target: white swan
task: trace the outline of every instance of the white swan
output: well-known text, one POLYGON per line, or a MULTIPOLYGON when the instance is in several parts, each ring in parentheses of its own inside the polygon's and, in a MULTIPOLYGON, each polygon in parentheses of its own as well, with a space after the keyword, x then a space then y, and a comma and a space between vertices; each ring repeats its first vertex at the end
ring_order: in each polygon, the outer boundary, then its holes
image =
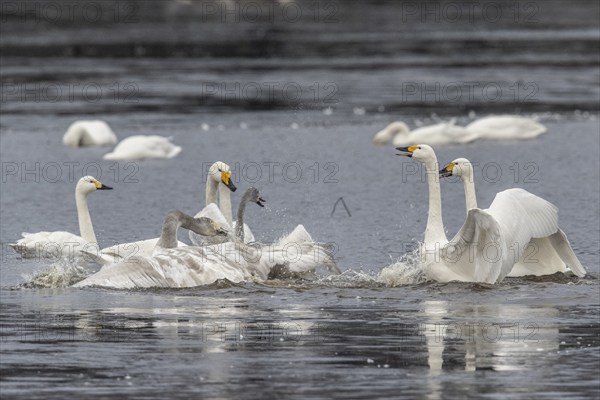
POLYGON ((99 248, 93 228, 87 202, 87 198, 88 194, 97 190, 108 190, 112 189, 91 176, 85 176, 80 179, 76 185, 75 194, 77 212, 80 232, 80 236, 64 231, 56 231, 50 232, 46 231, 34 233, 22 233, 23 238, 19 240, 14 244, 9 245, 24 257, 45 257, 51 255, 56 256, 71 257, 86 249, 90 250, 99 248))
MULTIPOLYGON (((231 171, 229 165, 221 161, 217 161, 211 165, 208 172, 206 182, 205 198, 206 202, 206 207, 196 214, 195 217, 207 217, 212 219, 225 229, 229 230, 232 234, 235 229, 237 223, 232 220, 232 212, 230 192, 235 192, 237 189, 233 183, 231 177, 231 171), (217 200, 219 204, 217 207, 217 200)), ((189 235, 191 242, 196 245, 221 243, 227 240, 221 237, 203 237, 191 231, 190 230, 189 235)), ((244 241, 247 243, 254 241, 254 236, 248 226, 244 224, 244 241)))
POLYGON ((72 123, 67 130, 63 137, 63 144, 70 147, 91 146, 96 146, 113 145, 117 143, 117 137, 105 121, 98 120, 80 120, 72 123))
MULTIPOLYGON (((573 251, 565 233, 559 228, 557 232, 547 237, 532 239, 526 248, 524 258, 515 264, 508 276, 513 277, 532 275, 538 276, 570 271, 581 278, 587 273, 573 251)), ((440 170, 440 177, 457 176, 462 180, 465 193, 467 212, 471 209, 477 208, 477 204, 472 164, 466 158, 458 158, 440 170)))
POLYGON ((405 146, 417 142, 432 145, 459 144, 471 142, 477 139, 476 135, 462 127, 455 125, 455 118, 450 121, 436 124, 415 129, 411 131, 407 125, 401 121, 397 121, 390 124, 374 136, 373 143, 378 144, 387 144, 390 140, 396 146, 405 146))
POLYGON ((103 158, 107 160, 122 160, 155 159, 169 159, 175 157, 181 152, 182 148, 171 143, 171 138, 154 135, 147 136, 143 135, 134 135, 123 140, 115 147, 113 151, 104 155, 103 158))
POLYGON ((430 146, 422 144, 408 147, 397 147, 401 155, 413 157, 420 161, 426 169, 429 189, 429 210, 424 242, 421 248, 421 258, 424 272, 431 279, 442 282, 455 280, 459 281, 492 283, 501 282, 510 272, 515 264, 522 259, 526 247, 533 238, 542 238, 552 235, 558 231, 557 208, 550 203, 522 189, 509 189, 497 194, 489 209, 485 210, 475 208, 469 210, 465 223, 452 240, 448 241, 443 227, 438 163, 435 153, 430 146))
POLYGON ((489 116, 481 118, 469 124, 464 128, 481 139, 503 140, 514 139, 527 139, 536 137, 546 132, 546 127, 533 119, 525 117, 510 115, 503 115, 499 116, 489 116))

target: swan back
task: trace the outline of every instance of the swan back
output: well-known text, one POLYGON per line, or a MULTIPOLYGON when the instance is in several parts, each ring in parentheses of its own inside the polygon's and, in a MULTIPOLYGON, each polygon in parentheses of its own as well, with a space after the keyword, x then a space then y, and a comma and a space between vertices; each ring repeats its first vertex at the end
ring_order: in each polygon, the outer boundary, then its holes
POLYGON ((115 134, 105 121, 97 120, 80 120, 72 123, 67 130, 63 137, 63 144, 70 147, 91 146, 95 146, 112 145, 118 142, 115 134))
POLYGON ((490 116, 479 119, 467 125, 466 129, 482 138, 487 139, 505 140, 512 139, 527 139, 536 137, 546 132, 546 127, 533 119, 519 116, 504 115, 502 116, 490 116))

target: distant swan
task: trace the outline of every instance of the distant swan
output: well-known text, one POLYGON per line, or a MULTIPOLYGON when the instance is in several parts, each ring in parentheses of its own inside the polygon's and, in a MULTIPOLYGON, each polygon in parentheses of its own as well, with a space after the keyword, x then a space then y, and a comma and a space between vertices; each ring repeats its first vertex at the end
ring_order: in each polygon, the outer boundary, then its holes
POLYGON ((411 131, 406 123, 399 121, 393 122, 374 136, 373 143, 378 144, 386 144, 391 141, 394 146, 406 146, 415 142, 424 143, 431 145, 458 144, 467 143, 477 139, 477 135, 474 134, 462 127, 455 125, 455 118, 450 121, 436 124, 415 129, 411 131))
MULTIPOLYGON (((206 206, 194 216, 197 217, 207 217, 212 219, 225 229, 229 230, 233 234, 236 226, 236 222, 232 221, 231 192, 235 192, 237 189, 231 178, 231 171, 229 165, 221 161, 217 161, 210 166, 206 180, 205 198, 206 206)), ((191 231, 188 236, 194 245, 222 243, 228 239, 220 237, 203 237, 191 231)), ((248 243, 254 241, 254 236, 248 226, 244 224, 244 242, 248 243)))
POLYGON ((123 140, 116 146, 112 152, 105 154, 103 158, 107 160, 127 160, 150 159, 169 159, 178 155, 181 152, 182 148, 171 143, 170 138, 154 135, 149 136, 141 135, 134 135, 123 140))
POLYGON ((499 116, 489 116, 481 118, 467 125, 465 129, 481 139, 501 140, 518 139, 527 139, 536 137, 546 132, 546 127, 533 119, 525 117, 509 115, 503 115, 499 116))
POLYGON ((98 146, 113 145, 117 143, 117 137, 105 121, 97 120, 80 120, 72 123, 63 137, 63 144, 70 147, 91 146, 98 146))
MULTIPOLYGON (((586 274, 585 268, 581 264, 572 249, 565 233, 560 229, 555 233, 546 237, 532 239, 526 248, 533 248, 533 253, 529 256, 526 249, 524 259, 515 264, 508 276, 513 277, 532 275, 539 276, 553 274, 557 272, 566 272, 570 270, 577 276, 582 277, 586 274)), ((477 208, 477 204, 473 172, 473 167, 469 160, 464 158, 460 158, 453 161, 440 171, 440 177, 459 176, 463 183, 465 193, 467 212, 471 209, 477 208)))
POLYGON ((22 233, 23 238, 19 240, 14 244, 9 245, 25 258, 39 256, 45 257, 50 253, 56 252, 63 257, 72 256, 87 248, 88 249, 98 248, 96 237, 93 228, 87 202, 87 195, 97 190, 111 190, 112 188, 105 185, 98 180, 91 176, 85 176, 78 181, 75 191, 76 205, 80 232, 80 236, 64 231, 54 231, 50 232, 46 231, 34 233, 22 233))
POLYGON ((421 248, 421 257, 424 273, 431 279, 442 282, 457 281, 494 283, 501 282, 511 271, 513 267, 523 256, 526 246, 532 239, 550 236, 558 231, 557 208, 550 203, 522 189, 509 189, 497 194, 489 209, 470 209, 465 222, 460 230, 450 242, 446 237, 442 220, 439 169, 435 153, 430 146, 422 144, 408 147, 397 147, 401 155, 417 158, 426 168, 429 191, 429 210, 424 242, 421 248))

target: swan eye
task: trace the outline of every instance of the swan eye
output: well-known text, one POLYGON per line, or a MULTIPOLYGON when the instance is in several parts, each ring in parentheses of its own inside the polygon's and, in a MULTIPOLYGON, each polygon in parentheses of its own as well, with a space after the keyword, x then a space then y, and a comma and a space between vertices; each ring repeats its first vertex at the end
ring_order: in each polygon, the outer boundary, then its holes
POLYGON ((421 146, 416 147, 419 149, 421 149, 421 146))

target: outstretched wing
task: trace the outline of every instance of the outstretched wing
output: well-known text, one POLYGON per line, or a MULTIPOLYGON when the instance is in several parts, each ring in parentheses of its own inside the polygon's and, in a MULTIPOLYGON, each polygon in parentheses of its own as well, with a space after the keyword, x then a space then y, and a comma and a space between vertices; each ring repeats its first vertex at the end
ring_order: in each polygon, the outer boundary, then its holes
POLYGON ((502 280, 510 271, 514 262, 510 265, 503 257, 506 253, 507 247, 502 235, 500 225, 486 210, 476 209, 471 209, 463 226, 453 239, 442 248, 441 255, 445 265, 457 275, 468 281, 491 283, 495 283, 502 280))
POLYGON ((470 210, 466 221, 463 227, 452 241, 446 246, 445 257, 457 261, 447 263, 450 268, 460 275, 473 277, 474 281, 479 281, 492 283, 501 281, 522 258, 526 248, 533 239, 548 237, 558 231, 558 210, 553 204, 522 189, 510 189, 497 194, 489 209, 485 210, 476 209, 470 210))

